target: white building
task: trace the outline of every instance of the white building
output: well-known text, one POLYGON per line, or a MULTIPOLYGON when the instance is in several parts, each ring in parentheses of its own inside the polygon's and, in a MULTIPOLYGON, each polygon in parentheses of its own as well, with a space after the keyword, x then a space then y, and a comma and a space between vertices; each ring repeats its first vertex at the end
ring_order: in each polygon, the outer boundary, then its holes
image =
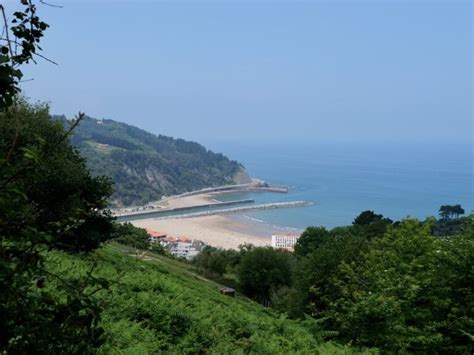
POLYGON ((179 257, 183 257, 189 260, 193 258, 203 249, 206 244, 199 240, 194 240, 183 236, 181 237, 175 237, 169 236, 165 233, 156 231, 150 229, 146 229, 149 236, 149 241, 151 245, 158 243, 168 249, 172 255, 179 257))
POLYGON ((188 238, 184 237, 179 237, 177 238, 169 238, 165 239, 166 246, 172 255, 179 257, 183 257, 190 260, 196 256, 202 249, 206 244, 199 240, 192 240, 188 238))
POLYGON ((299 234, 273 234, 271 238, 271 245, 273 248, 282 249, 293 251, 295 245, 301 235, 299 234))

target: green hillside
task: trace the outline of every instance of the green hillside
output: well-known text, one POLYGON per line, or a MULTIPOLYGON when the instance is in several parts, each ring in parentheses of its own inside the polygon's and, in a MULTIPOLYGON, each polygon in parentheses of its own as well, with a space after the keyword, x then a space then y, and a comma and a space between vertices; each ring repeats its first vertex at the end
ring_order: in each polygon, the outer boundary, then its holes
POLYGON ((61 275, 66 279, 84 276, 93 268, 92 275, 110 284, 109 289, 100 291, 94 294, 103 310, 101 326, 105 329, 106 342, 99 349, 99 353, 143 354, 164 353, 254 353, 269 354, 292 353, 312 354, 325 353, 353 353, 353 349, 330 343, 324 343, 321 339, 324 333, 311 324, 288 319, 242 296, 230 297, 219 294, 220 285, 197 275, 191 266, 175 260, 149 253, 139 256, 145 260, 138 260, 131 250, 131 256, 124 255, 125 247, 118 244, 110 244, 89 255, 73 256, 60 252, 48 253, 46 264, 52 273, 61 275))
POLYGON ((114 182, 114 193, 111 200, 111 205, 122 206, 140 204, 159 199, 164 195, 181 193, 207 187, 230 184, 248 179, 241 164, 235 161, 230 160, 222 154, 214 153, 197 143, 160 135, 155 135, 135 127, 111 120, 97 120, 87 116, 74 131, 72 142, 86 159, 88 165, 95 175, 104 175, 110 177, 114 182))

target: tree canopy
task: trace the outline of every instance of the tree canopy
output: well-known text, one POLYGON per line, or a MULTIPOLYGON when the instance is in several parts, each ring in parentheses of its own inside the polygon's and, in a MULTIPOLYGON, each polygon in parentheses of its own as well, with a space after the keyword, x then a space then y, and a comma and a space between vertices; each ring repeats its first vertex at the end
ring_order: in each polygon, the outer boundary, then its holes
POLYGON ((270 301, 271 293, 277 290, 281 287, 291 285, 291 276, 293 267, 291 255, 287 252, 278 250, 268 247, 258 247, 244 253, 238 268, 238 276, 242 290, 245 294, 256 299, 262 303, 266 303, 270 301))
POLYGON ((16 96, 20 91, 20 82, 23 77, 21 66, 31 61, 35 62, 35 57, 45 58, 39 53, 41 50, 39 43, 49 25, 40 19, 37 13, 37 8, 33 0, 20 0, 21 10, 16 11, 12 14, 13 18, 9 23, 4 5, 0 3, 0 10, 3 22, 0 49, 0 110, 4 110, 12 105, 16 96))
POLYGON ((459 218, 459 216, 464 214, 465 210, 461 207, 462 206, 458 204, 456 205, 442 205, 439 210, 439 214, 442 219, 445 220, 453 218, 459 218))

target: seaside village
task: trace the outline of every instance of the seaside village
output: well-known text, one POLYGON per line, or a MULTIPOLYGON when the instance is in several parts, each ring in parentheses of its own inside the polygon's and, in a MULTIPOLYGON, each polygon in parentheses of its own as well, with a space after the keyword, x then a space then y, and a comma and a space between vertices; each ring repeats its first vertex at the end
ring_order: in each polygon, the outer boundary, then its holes
MULTIPOLYGON (((194 258, 206 245, 203 241, 182 236, 178 237, 170 236, 164 232, 160 232, 149 229, 146 230, 149 236, 149 240, 151 245, 158 243, 167 248, 172 255, 190 260, 194 258)), ((301 234, 273 234, 271 237, 271 247, 278 249, 284 249, 292 253, 295 245, 301 234)))

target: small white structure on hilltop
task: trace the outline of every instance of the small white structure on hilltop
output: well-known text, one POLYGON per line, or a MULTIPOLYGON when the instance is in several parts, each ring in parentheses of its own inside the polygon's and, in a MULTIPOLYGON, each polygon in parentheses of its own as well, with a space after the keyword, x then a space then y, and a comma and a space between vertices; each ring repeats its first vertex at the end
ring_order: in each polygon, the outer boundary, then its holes
POLYGON ((271 246, 274 248, 281 249, 285 249, 291 251, 293 251, 296 243, 297 242, 301 235, 299 234, 273 234, 271 237, 271 246))

